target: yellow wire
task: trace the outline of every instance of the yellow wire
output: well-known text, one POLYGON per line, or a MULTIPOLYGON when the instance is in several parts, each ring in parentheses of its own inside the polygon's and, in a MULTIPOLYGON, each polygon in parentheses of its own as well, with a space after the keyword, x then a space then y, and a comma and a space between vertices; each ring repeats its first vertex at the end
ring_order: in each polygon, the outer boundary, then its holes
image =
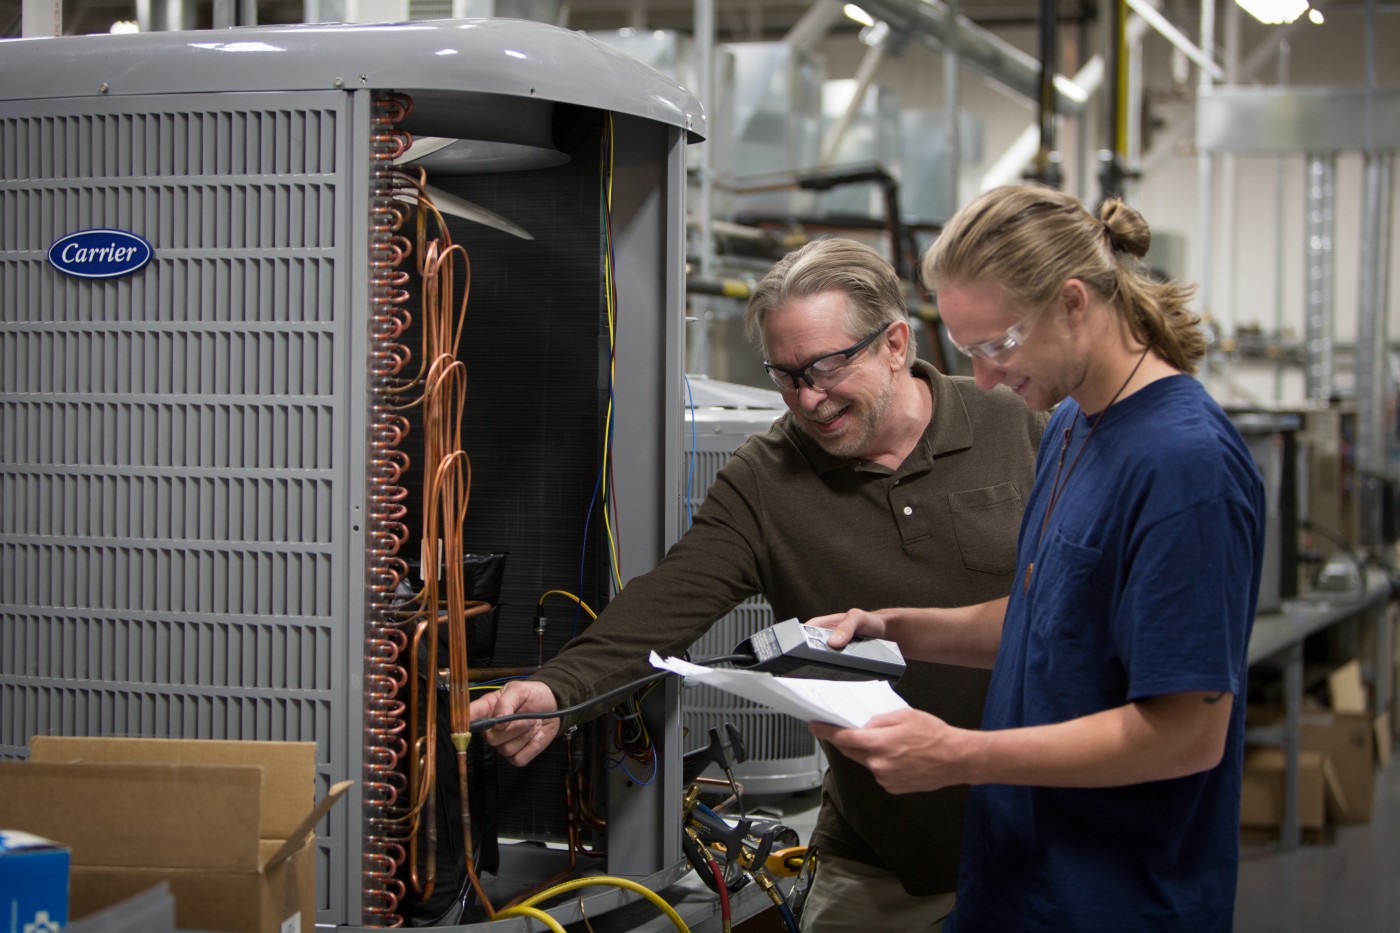
POLYGON ((621 887, 638 893, 645 897, 658 907, 672 922, 679 933, 691 933, 688 927, 675 909, 652 890, 632 880, 616 876, 591 876, 563 882, 523 901, 516 907, 533 906, 546 899, 583 887, 600 885, 621 887))
MULTIPOLYGON (((605 423, 604 454, 602 487, 603 493, 603 520, 608 542, 613 580, 618 592, 623 588, 620 573, 618 547, 609 512, 609 505, 612 501, 610 476, 607 472, 610 452, 613 404, 610 392, 605 423)), ((611 231, 610 223, 605 223, 608 239, 605 245, 604 263, 605 291, 610 351, 610 386, 615 385, 616 372, 615 353, 615 308, 613 300, 614 282, 613 277, 611 231)), ((611 218, 615 146, 614 126, 612 114, 608 112, 606 119, 608 138, 607 172, 605 189, 606 199, 605 209, 607 217, 611 218)))
POLYGON ((532 918, 542 923, 553 933, 567 933, 564 927, 548 914, 541 910, 523 905, 508 908, 496 913, 494 919, 500 919, 515 916, 523 916, 532 918))
POLYGON ((560 595, 573 601, 585 612, 593 619, 597 620, 597 613, 589 607, 587 603, 575 594, 561 589, 552 589, 540 595, 537 605, 542 605, 545 599, 552 595, 560 595))

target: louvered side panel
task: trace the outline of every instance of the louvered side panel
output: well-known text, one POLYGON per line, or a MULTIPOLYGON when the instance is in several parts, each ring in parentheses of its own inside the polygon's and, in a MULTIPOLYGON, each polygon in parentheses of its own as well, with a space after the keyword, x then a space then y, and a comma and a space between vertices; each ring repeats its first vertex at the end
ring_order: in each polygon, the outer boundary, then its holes
MULTIPOLYGON (((351 313, 348 214, 352 198, 349 96, 311 93, 186 96, 102 101, 31 102, 0 111, 0 756, 21 756, 34 733, 315 741, 322 784, 358 773, 361 748, 349 746, 360 714, 361 561, 351 558, 352 504, 363 496, 363 452, 350 443, 354 393, 349 379, 353 327, 364 328, 364 315, 351 313), (122 279, 92 280, 62 275, 45 262, 48 245, 65 234, 98 227, 131 231, 153 244, 150 265, 122 279)), ((320 916, 347 900, 342 887, 358 857, 357 822, 334 814, 320 851, 320 916)))
MULTIPOLYGON (((820 786, 825 758, 804 723, 768 708, 703 685, 688 686, 682 693, 682 718, 689 737, 687 750, 704 744, 708 730, 730 722, 742 732, 749 761, 734 769, 736 779, 743 783, 747 793, 795 793, 820 786)), ((689 451, 682 475, 691 477, 686 498, 692 509, 698 509, 715 477, 747 434, 737 430, 714 431, 712 425, 704 426, 710 430, 696 432, 693 451, 689 451)), ((746 600, 717 622, 690 648, 695 658, 717 657, 731 653, 737 644, 761 628, 776 621, 767 602, 757 597, 746 600)))

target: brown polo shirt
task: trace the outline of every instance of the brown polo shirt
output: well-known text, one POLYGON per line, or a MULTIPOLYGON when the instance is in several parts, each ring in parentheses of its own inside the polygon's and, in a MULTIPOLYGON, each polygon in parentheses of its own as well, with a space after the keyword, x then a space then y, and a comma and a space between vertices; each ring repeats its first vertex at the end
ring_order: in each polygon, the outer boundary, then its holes
MULTIPOLYGON (((648 652, 682 654, 715 621, 747 597, 762 593, 778 619, 801 618, 858 608, 967 605, 1000 597, 1010 592, 1021 513, 1033 482, 1034 460, 1045 419, 1004 388, 984 394, 969 379, 946 377, 919 359, 913 371, 932 385, 935 413, 921 441, 897 470, 829 455, 799 432, 786 414, 767 432, 747 439, 718 474, 690 528, 653 571, 632 580, 590 627, 537 674, 564 707, 607 691, 646 673, 648 652)), ((966 787, 895 796, 880 788, 869 772, 826 745, 829 768, 813 843, 834 854, 890 869, 912 895, 955 891, 966 787)), ((960 727, 978 727, 990 672, 913 662, 896 688, 910 703, 960 727)))

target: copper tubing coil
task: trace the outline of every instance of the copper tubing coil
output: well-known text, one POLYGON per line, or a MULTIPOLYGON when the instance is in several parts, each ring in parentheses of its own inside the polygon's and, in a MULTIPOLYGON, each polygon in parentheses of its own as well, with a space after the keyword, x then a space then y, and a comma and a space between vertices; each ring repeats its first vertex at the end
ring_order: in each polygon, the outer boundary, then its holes
POLYGON ((410 134, 404 133, 385 133, 371 135, 371 145, 374 158, 383 161, 388 161, 398 158, 412 145, 412 138, 410 134))
POLYGON ((376 363, 371 370, 374 375, 382 377, 395 375, 402 371, 409 361, 401 355, 382 352, 375 352, 370 354, 376 363))
POLYGON ((375 519, 385 521, 398 521, 406 517, 408 513, 407 506, 401 501, 392 501, 385 499, 376 499, 372 497, 371 505, 369 512, 375 519))
MULTIPOLYGON (((401 629, 385 627, 373 638, 373 647, 382 648, 383 654, 370 654, 371 659, 382 661, 386 663, 393 663, 407 646, 408 642, 407 636, 401 629)), ((394 669, 399 675, 395 680, 395 687, 402 687, 406 682, 406 675, 403 668, 399 666, 394 669)))
POLYGON ((405 289, 385 289, 385 294, 378 294, 370 299, 370 303, 375 305, 390 304, 405 304, 410 297, 409 290, 405 289))
POLYGON ((376 112, 375 119, 382 119, 394 124, 400 123, 412 110, 413 106, 411 97, 401 94, 387 94, 374 100, 374 105, 376 112))
MULTIPOLYGON (((405 516, 407 491, 396 484, 408 469, 408 456, 396 448, 406 435, 408 422, 400 416, 378 410, 373 413, 371 443, 368 597, 372 614, 365 646, 365 801, 368 827, 363 856, 363 917, 372 926, 399 927, 404 923, 397 909, 407 890, 397 876, 405 851, 387 837, 403 814, 409 788, 398 766, 409 753, 404 703, 398 698, 410 675, 398 662, 408 641, 387 616, 394 609, 388 598, 401 585, 407 566, 396 554, 408 538, 407 528, 398 519, 405 516)), ((396 374, 412 356, 408 349, 392 341, 406 327, 405 318, 395 314, 407 299, 407 271, 395 269, 406 253, 391 237, 403 214, 379 201, 372 211, 372 251, 389 263, 379 266, 371 317, 379 326, 370 328, 372 372, 381 376, 396 374)), ((375 158, 385 159, 407 147, 407 136, 375 134, 375 158)), ((386 119, 407 111, 401 102, 381 108, 386 119)), ((375 193, 386 199, 387 190, 375 193)))

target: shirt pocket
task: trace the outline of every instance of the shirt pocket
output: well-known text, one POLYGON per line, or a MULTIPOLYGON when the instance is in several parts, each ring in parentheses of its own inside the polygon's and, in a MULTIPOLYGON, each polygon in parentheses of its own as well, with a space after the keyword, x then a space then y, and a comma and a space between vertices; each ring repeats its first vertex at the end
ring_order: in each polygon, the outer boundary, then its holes
POLYGON ((1058 640, 1077 640, 1085 637, 1088 620, 1101 617, 1108 609, 1103 603, 1107 591, 1101 549, 1072 541, 1056 529, 1037 551, 1030 589, 1033 628, 1041 637, 1058 640))
POLYGON ((1008 482, 986 487, 950 493, 948 499, 954 535, 964 564, 969 570, 998 574, 1010 574, 1015 568, 1017 537, 1023 510, 1023 501, 1015 483, 1008 482))

